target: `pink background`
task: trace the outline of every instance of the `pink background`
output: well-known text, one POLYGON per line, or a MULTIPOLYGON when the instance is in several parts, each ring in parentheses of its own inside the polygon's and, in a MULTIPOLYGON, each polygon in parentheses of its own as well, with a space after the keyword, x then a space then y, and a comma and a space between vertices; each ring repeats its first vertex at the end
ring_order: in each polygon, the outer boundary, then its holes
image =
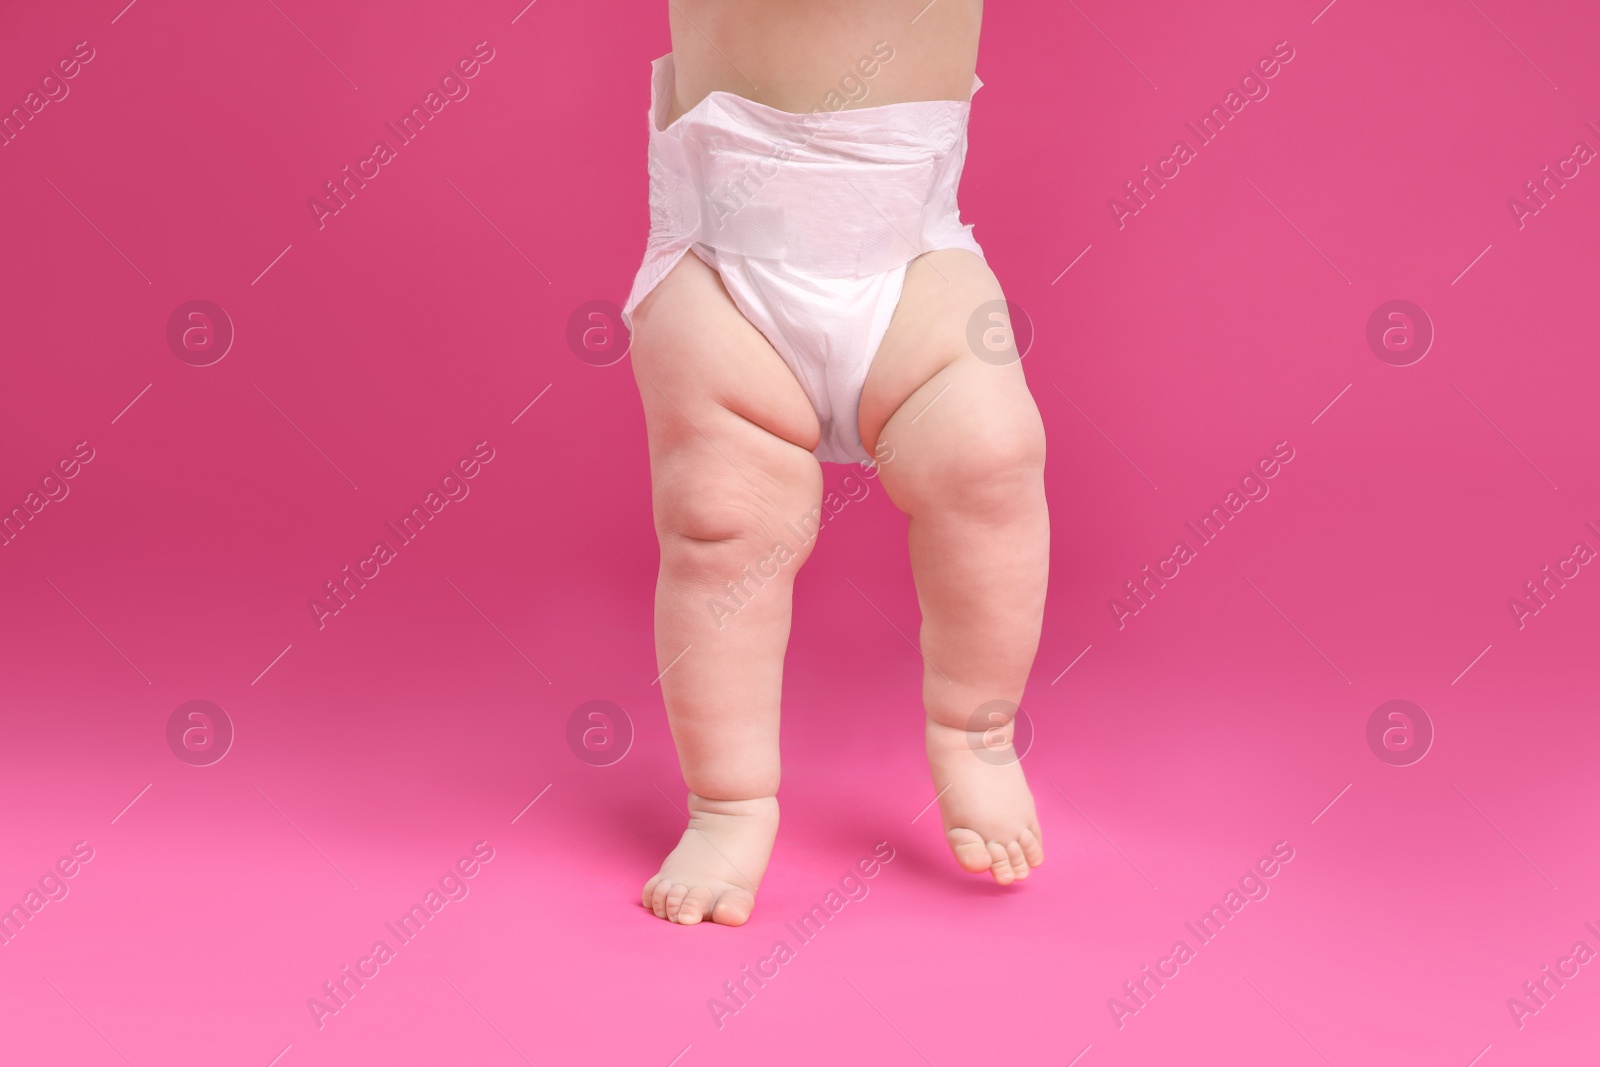
POLYGON ((962 205, 993 265, 1038 332, 1025 364, 1049 430, 1054 556, 1044 639, 1025 705, 1038 731, 1027 761, 1050 861, 1010 892, 956 870, 941 837, 919 748, 917 618, 900 517, 878 488, 834 519, 799 585, 784 729, 784 825, 755 919, 743 929, 670 927, 638 907, 638 889, 680 832, 682 785, 662 710, 649 624, 654 562, 642 420, 628 362, 592 367, 567 348, 567 317, 587 300, 622 301, 644 247, 647 62, 669 48, 658 4, 415 4, 113 0, 10 6, 0 23, 0 104, 11 109, 82 39, 96 55, 0 154, 6 217, 0 503, 9 511, 81 440, 95 456, 0 555, 5 774, 0 776, 0 903, 16 902, 77 841, 95 855, 0 953, 1 1060, 76 1064, 965 1063, 1545 1064, 1575 1062, 1600 1039, 1600 965, 1589 965, 1519 1030, 1506 1001, 1600 925, 1595 709, 1600 580, 1587 566, 1521 630, 1506 602, 1600 523, 1593 309, 1600 180, 1588 165, 1520 230, 1506 201, 1600 126, 1600 12, 1581 2, 1467 2, 994 3, 987 13, 962 205), (319 1030, 306 1003, 480 839, 496 850, 471 887, 319 1030), (496 55, 428 128, 319 231, 306 202, 482 39, 496 55), (1221 136, 1119 231, 1107 203, 1281 39, 1296 55, 1221 136), (1107 1004, 1279 840, 1296 850, 1270 888, 1120 1029, 1107 1004), (1122 630, 1107 603, 1280 440, 1296 458, 1122 630), (320 632, 307 602, 483 440, 496 458, 320 632), (706 1005, 881 840, 896 858, 721 1029, 706 1005), (1395 297, 1425 308, 1438 336, 1420 363, 1395 368, 1367 348, 1368 315, 1395 297), (167 348, 167 318, 192 298, 225 308, 238 336, 220 363, 191 367, 167 348), (637 737, 620 763, 586 766, 565 743, 568 716, 590 698, 625 708, 637 737), (1421 763, 1391 767, 1367 747, 1367 718, 1391 698, 1419 704, 1438 735, 1421 763), (238 735, 220 763, 190 767, 167 748, 167 719, 194 698, 221 705, 238 735))

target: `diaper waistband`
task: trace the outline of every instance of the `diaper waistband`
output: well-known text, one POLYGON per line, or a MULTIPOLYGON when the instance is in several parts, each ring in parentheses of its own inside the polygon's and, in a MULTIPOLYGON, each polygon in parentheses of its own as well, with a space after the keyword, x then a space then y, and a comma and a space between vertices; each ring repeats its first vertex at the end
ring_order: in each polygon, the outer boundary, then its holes
POLYGON ((965 156, 969 102, 948 100, 904 102, 865 108, 803 114, 784 112, 727 92, 714 92, 663 130, 660 121, 671 98, 674 78, 670 54, 654 63, 650 120, 649 166, 652 246, 661 249, 701 245, 760 259, 779 259, 797 269, 835 277, 881 274, 933 249, 971 245, 970 228, 961 224, 955 196, 965 156))

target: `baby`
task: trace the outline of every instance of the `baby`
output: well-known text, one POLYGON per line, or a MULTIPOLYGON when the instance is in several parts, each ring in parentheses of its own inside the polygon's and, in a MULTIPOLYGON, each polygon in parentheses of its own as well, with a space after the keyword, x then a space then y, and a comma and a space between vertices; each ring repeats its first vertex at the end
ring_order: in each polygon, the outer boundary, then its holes
POLYGON ((863 462, 909 519, 909 548, 920 607, 927 754, 947 839, 958 865, 1009 885, 1044 860, 1034 801, 1012 747, 1013 721, 1038 644, 1049 560, 1043 429, 1008 329, 1003 292, 956 207, 981 23, 980 0, 669 0, 672 53, 654 62, 649 144, 651 231, 645 257, 624 311, 646 419, 661 562, 655 601, 657 668, 688 794, 689 828, 643 891, 643 904, 673 923, 746 923, 778 829, 780 688, 795 576, 810 551, 783 530, 817 512, 822 486, 820 462, 863 462))

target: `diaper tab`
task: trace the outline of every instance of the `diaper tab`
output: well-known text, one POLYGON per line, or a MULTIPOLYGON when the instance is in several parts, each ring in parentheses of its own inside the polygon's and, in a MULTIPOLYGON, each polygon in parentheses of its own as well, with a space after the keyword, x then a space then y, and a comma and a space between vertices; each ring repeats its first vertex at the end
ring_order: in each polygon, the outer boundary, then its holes
POLYGON ((765 259, 788 259, 788 243, 786 239, 787 212, 784 204, 766 202, 773 198, 765 198, 760 202, 739 204, 725 199, 719 201, 713 193, 707 199, 709 217, 704 220, 700 234, 700 242, 714 248, 765 259))

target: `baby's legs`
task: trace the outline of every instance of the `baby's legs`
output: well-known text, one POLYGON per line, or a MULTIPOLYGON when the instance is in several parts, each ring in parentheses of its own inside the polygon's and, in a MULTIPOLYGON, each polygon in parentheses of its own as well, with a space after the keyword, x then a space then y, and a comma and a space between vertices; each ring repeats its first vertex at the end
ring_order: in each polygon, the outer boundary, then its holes
POLYGON ((863 441, 880 442, 881 481, 893 502, 909 515, 910 554, 920 604, 928 756, 950 845, 960 865, 972 872, 988 870, 1002 885, 1026 876, 1044 857, 1032 796, 1010 745, 1014 719, 1038 644, 1048 569, 1048 515, 1043 487, 1044 439, 1042 423, 1017 362, 999 365, 977 358, 967 340, 969 317, 986 301, 1002 299, 1001 289, 983 259, 963 250, 924 255, 909 267, 903 296, 867 381, 859 418, 863 441))
POLYGON ((748 920, 778 825, 779 711, 782 665, 789 634, 793 577, 810 550, 785 529, 819 505, 822 478, 812 454, 820 433, 816 417, 796 378, 760 333, 737 311, 716 273, 690 253, 635 311, 632 358, 647 420, 655 522, 661 551, 655 617, 657 660, 663 696, 686 785, 689 828, 643 891, 643 903, 663 919, 690 924, 706 919, 735 926, 748 920))

